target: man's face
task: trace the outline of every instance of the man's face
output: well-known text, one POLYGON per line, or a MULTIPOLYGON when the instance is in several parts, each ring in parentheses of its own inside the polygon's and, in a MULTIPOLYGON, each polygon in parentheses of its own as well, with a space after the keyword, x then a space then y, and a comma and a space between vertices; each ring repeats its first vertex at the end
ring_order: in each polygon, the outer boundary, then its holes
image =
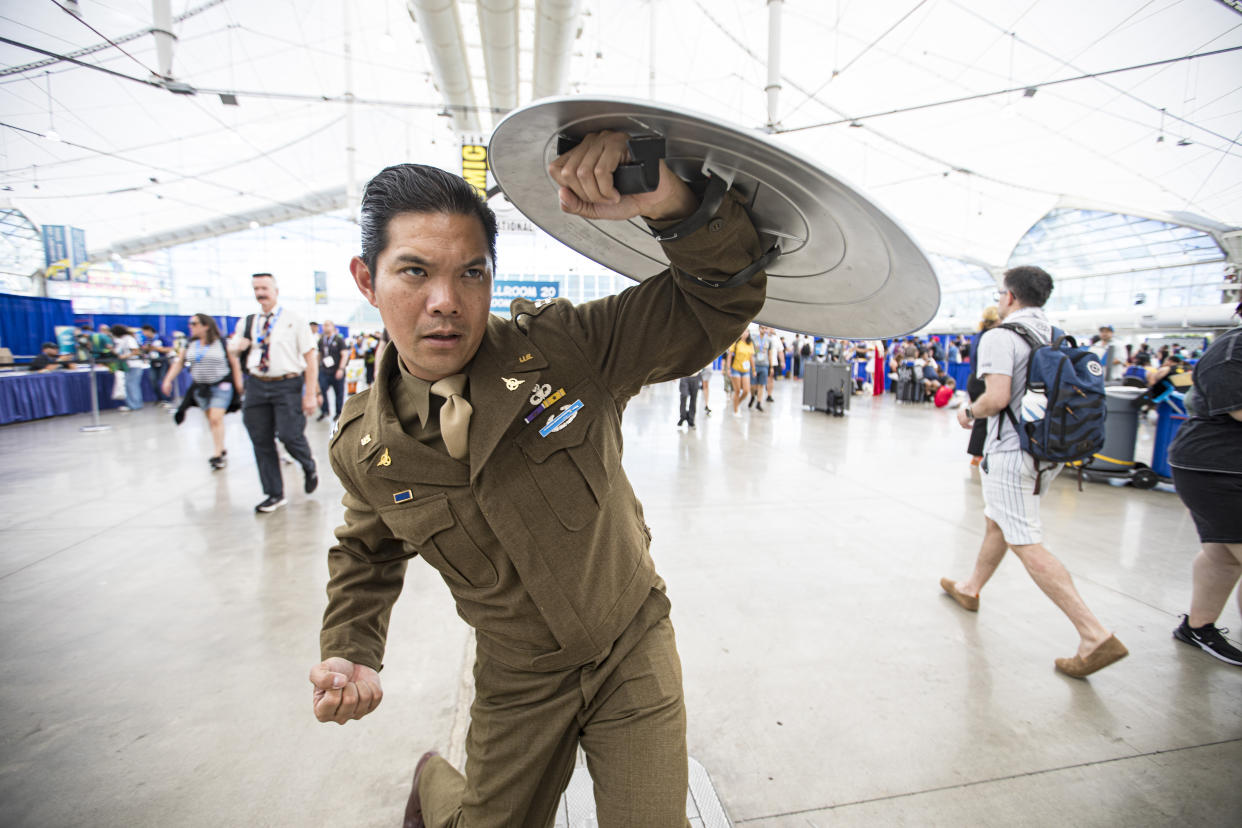
POLYGON ((1107 328, 1102 328, 1100 331, 1101 341, 1106 344, 1110 342, 1113 337, 1114 333, 1111 329, 1107 328))
POLYGON ((270 277, 253 277, 252 284, 255 298, 263 308, 266 311, 275 306, 278 296, 278 290, 274 280, 270 277))
POLYGON ((351 271, 363 295, 377 308, 407 369, 418 377, 432 382, 462 371, 476 353, 485 332, 490 309, 493 276, 486 235, 480 221, 472 216, 442 213, 402 213, 392 217, 387 227, 388 244, 376 260, 376 273, 372 274, 358 256, 351 261, 351 271))
POLYGON ((998 312, 1001 319, 1006 318, 1015 308, 1014 297, 1007 287, 1003 286, 997 303, 998 312))
POLYGON ((323 326, 323 331, 324 335, 330 338, 336 335, 336 329, 334 323, 330 322, 325 322, 323 326))
POLYGON ((55 346, 49 346, 42 349, 44 355, 49 357, 53 357, 57 356, 58 351, 55 346))

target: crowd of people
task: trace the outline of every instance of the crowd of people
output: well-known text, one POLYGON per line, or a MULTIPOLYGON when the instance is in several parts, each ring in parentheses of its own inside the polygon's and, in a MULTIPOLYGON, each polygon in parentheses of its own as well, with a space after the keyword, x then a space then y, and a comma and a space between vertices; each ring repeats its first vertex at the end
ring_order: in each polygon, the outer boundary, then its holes
MULTIPOLYGON (((389 166, 367 184, 360 215, 361 251, 349 264, 357 288, 388 325, 382 334, 345 337, 332 321, 311 322, 281 300, 276 276, 263 271, 250 276, 256 307, 227 334, 208 313, 188 318, 189 336, 166 338, 118 324, 79 336, 87 357, 113 367, 127 409, 141 408, 144 371, 169 404, 183 370, 193 379, 176 415, 203 408, 213 442, 212 470, 226 468, 224 416, 240 409, 265 497, 254 510, 266 514, 287 505, 278 442, 301 469, 305 494, 317 491, 320 468, 305 434, 308 417, 339 420, 328 450, 343 491, 344 519, 327 554, 327 603, 320 631, 320 661, 309 669, 314 717, 341 724, 370 715, 380 704, 389 619, 415 555, 440 572, 463 620, 475 628, 474 696, 464 775, 433 749, 415 764, 404 824, 551 824, 580 747, 586 753, 602 824, 683 825, 688 781, 685 701, 666 585, 651 554, 652 534, 622 464, 622 413, 652 376, 680 377, 680 426, 695 427, 698 390, 710 415, 710 386, 718 363, 733 416, 765 415, 779 380, 801 380, 812 361, 850 364, 854 393, 895 393, 899 402, 951 403, 964 362, 972 369, 956 418, 978 455, 984 537, 968 575, 938 583, 960 610, 979 612, 982 592, 1010 551, 1076 630, 1077 650, 1053 663, 1066 676, 1082 679, 1130 654, 1086 604, 1068 570, 1044 544, 1040 501, 1064 464, 1042 465, 1018 424, 1031 366, 1058 334, 1044 311, 1054 280, 1039 266, 1010 268, 972 340, 944 336, 865 342, 787 335, 751 321, 764 305, 767 275, 752 265, 762 253, 758 232, 738 199, 721 200, 705 226, 698 196, 662 162, 657 190, 621 197, 611 185, 629 136, 607 132, 589 135, 549 165, 562 212, 589 219, 672 223, 660 238, 670 269, 615 296, 588 303, 514 301, 511 320, 490 314, 498 227, 492 210, 461 177, 415 163, 389 166), (360 378, 374 390, 355 395, 360 378)), ((1191 416, 1169 453, 1178 493, 1194 519, 1202 547, 1193 564, 1193 598, 1173 637, 1230 664, 1242 665, 1242 655, 1215 625, 1242 569, 1242 326, 1222 335, 1207 350, 1122 348, 1106 324, 1090 344, 1100 361, 1085 360, 1101 380, 1184 387, 1191 416)), ((36 371, 72 362, 45 350, 36 371)))

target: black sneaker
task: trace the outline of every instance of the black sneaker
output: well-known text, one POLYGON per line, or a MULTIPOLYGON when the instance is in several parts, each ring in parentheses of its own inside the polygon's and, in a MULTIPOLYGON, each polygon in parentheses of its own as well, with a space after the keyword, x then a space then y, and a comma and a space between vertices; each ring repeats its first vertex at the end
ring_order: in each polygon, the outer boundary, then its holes
POLYGON ((255 511, 259 513, 270 513, 286 505, 287 501, 284 497, 270 496, 255 507, 255 511))
POLYGON ((306 494, 311 494, 317 489, 318 481, 317 470, 313 469, 311 471, 305 474, 304 483, 304 490, 306 494))
POLYGON ((1198 647, 1218 659, 1232 665, 1242 666, 1242 651, 1233 646, 1222 636, 1228 632, 1228 628, 1217 628, 1211 623, 1195 628, 1189 627, 1188 616, 1183 615, 1181 624, 1172 632, 1175 638, 1188 644, 1198 647))
POLYGON ((770 403, 774 402, 774 398, 770 397, 772 396, 767 396, 765 400, 765 401, 770 403))

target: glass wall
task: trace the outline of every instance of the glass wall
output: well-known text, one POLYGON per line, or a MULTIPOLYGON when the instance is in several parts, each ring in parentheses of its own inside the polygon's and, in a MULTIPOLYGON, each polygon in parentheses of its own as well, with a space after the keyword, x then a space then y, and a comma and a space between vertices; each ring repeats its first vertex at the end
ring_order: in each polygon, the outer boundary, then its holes
POLYGON ((1074 208, 1054 208, 1024 235, 1009 258, 1008 267, 1029 264, 1041 266, 1051 274, 1057 284, 1047 307, 1054 310, 1073 310, 1140 305, 1167 307, 1220 304, 1223 300, 1221 288, 1225 271, 1225 253, 1207 231, 1137 216, 1074 208))
POLYGON ((965 322, 972 324, 978 320, 984 307, 995 304, 994 294, 999 285, 987 267, 982 263, 931 253, 927 256, 941 285, 941 303, 936 320, 947 322, 965 322))

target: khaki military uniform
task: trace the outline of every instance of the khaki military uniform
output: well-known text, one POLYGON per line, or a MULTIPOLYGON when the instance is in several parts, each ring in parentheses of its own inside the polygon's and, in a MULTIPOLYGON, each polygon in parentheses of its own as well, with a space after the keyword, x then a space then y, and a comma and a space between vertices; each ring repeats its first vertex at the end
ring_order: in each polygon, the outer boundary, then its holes
POLYGON ((513 302, 511 321, 491 316, 480 349, 465 370, 472 408, 467 460, 452 459, 428 423, 403 426, 394 412, 393 383, 401 381, 396 348, 385 349, 373 387, 349 400, 330 448, 330 460, 345 489, 345 521, 329 554, 329 599, 321 635, 322 658, 337 656, 380 669, 391 609, 402 587, 407 561, 416 554, 439 571, 455 599, 459 615, 477 631, 476 687, 464 778, 442 759, 428 764, 419 787, 428 826, 551 826, 557 799, 568 781, 579 741, 589 757, 601 825, 675 826, 685 824, 686 760, 681 676, 663 587, 649 553, 650 533, 622 465, 621 412, 643 385, 693 374, 733 342, 762 305, 766 278, 762 273, 743 286, 718 289, 694 279, 720 281, 749 265, 762 251, 742 205, 728 198, 707 226, 664 247, 673 268, 613 296, 584 304, 513 302))

